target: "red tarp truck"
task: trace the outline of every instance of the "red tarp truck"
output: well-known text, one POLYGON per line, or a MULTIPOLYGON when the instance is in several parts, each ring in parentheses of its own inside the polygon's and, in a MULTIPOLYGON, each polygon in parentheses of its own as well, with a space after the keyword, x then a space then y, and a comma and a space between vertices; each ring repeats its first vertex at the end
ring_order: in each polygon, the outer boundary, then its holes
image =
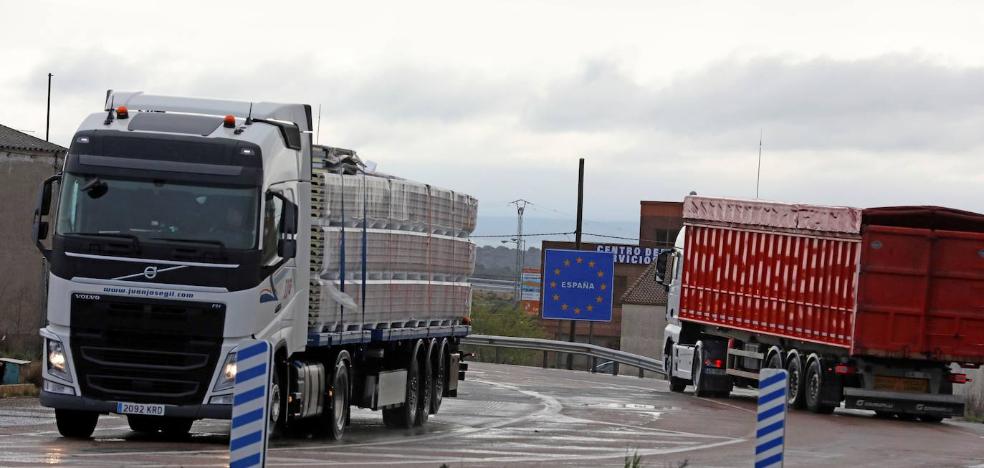
POLYGON ((976 367, 984 362, 984 215, 940 207, 899 207, 860 209, 690 196, 684 202, 684 226, 673 251, 667 251, 660 260, 657 279, 670 289, 664 338, 664 360, 674 392, 693 384, 697 395, 727 395, 734 386, 755 386, 760 368, 786 368, 789 373, 789 405, 827 413, 844 401, 847 407, 875 410, 878 414, 935 421, 963 414, 963 401, 952 393, 953 385, 967 382, 959 367, 976 367))

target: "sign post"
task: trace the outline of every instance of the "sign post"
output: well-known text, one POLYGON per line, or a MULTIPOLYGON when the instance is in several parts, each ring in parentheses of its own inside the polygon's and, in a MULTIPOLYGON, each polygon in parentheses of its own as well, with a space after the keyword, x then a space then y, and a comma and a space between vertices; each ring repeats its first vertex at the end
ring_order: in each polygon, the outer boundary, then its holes
POLYGON ((784 438, 787 401, 787 386, 788 374, 786 370, 778 369, 762 369, 759 374, 759 386, 755 453, 755 468, 776 467, 782 467, 784 460, 784 438))
POLYGON ((541 305, 542 319, 557 319, 577 321, 596 321, 607 322, 612 320, 612 313, 614 278, 614 262, 612 253, 571 250, 550 250, 545 251, 541 305))
POLYGON ((269 343, 263 340, 250 340, 240 346, 236 354, 236 363, 237 369, 234 387, 234 393, 230 434, 230 468, 239 468, 259 466, 264 467, 267 444, 270 381, 271 377, 272 355, 269 343))

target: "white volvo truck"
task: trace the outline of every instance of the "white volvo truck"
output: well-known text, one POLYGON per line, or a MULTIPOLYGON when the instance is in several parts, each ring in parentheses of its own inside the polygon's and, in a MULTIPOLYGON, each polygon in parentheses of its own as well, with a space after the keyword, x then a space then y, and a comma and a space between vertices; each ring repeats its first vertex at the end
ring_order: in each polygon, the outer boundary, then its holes
POLYGON ((312 145, 310 105, 169 97, 109 91, 103 111, 87 116, 73 137, 62 172, 44 182, 36 208, 33 235, 50 268, 47 293, 41 404, 55 409, 58 430, 64 437, 91 437, 100 414, 125 413, 132 430, 175 435, 187 433, 196 418, 230 419, 237 345, 250 338, 268 340, 275 349, 270 408, 271 427, 320 429, 336 440, 348 425, 350 405, 382 410, 385 423, 393 428, 420 425, 439 410, 443 396, 456 396, 457 383, 466 371, 458 350, 460 337, 467 335, 471 292, 468 278, 474 268, 474 245, 467 239, 475 224, 477 201, 466 195, 374 172, 351 151, 312 145))

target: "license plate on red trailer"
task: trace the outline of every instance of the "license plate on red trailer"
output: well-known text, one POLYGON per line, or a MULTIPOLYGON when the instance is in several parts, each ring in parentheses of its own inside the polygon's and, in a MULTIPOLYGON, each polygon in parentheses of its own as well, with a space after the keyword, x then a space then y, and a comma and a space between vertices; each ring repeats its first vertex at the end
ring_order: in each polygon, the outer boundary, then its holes
POLYGON ((117 413, 122 414, 144 415, 155 416, 163 416, 165 412, 165 406, 158 404, 145 404, 139 403, 117 402, 117 413))
POLYGON ((929 381, 925 379, 876 375, 874 382, 874 389, 878 390, 911 393, 929 393, 929 381))

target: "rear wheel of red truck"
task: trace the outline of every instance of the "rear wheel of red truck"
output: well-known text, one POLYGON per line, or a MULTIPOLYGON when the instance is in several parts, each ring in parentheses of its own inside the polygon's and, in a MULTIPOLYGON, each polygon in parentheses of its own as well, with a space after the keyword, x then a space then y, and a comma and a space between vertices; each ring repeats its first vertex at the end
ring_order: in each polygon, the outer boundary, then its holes
POLYGON ((824 382, 824 378, 819 360, 815 359, 811 359, 806 371, 805 384, 805 405, 811 412, 822 414, 831 414, 835 408, 831 405, 823 404, 821 399, 824 382))
POLYGON ((694 351, 693 360, 692 379, 695 395, 699 397, 708 397, 712 395, 708 388, 704 373, 703 356, 704 352, 701 346, 699 344, 694 351))
POLYGON ((805 407, 805 397, 802 359, 798 353, 791 351, 787 357, 786 369, 788 373, 787 404, 791 407, 800 409, 805 407))
POLYGON ((94 412, 58 409, 55 412, 56 423, 59 433, 64 437, 85 439, 91 437, 97 424, 99 414, 94 412))

